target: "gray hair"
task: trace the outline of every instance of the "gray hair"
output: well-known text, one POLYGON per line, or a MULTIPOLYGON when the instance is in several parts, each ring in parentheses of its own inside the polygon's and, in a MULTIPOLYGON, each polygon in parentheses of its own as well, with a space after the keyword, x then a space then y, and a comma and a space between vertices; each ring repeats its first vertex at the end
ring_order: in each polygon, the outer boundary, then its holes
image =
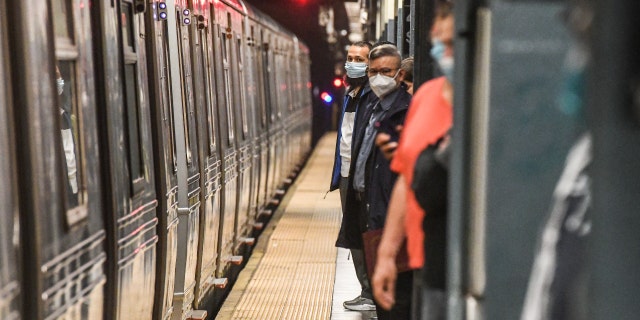
POLYGON ((397 49, 394 45, 389 44, 385 44, 373 48, 369 54, 369 60, 372 61, 379 58, 384 57, 395 57, 397 61, 397 66, 400 67, 401 60, 401 56, 397 49))

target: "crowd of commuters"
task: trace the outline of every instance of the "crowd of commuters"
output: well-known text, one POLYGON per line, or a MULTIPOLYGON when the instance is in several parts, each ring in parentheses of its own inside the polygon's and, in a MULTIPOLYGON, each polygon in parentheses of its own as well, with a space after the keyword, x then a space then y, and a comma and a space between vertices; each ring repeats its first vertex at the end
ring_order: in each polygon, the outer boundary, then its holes
MULTIPOLYGON (((437 0, 430 36, 431 52, 438 76, 413 90, 413 58, 402 59, 393 43, 380 43, 373 46, 360 42, 350 46, 346 66, 349 86, 344 102, 336 149, 336 164, 332 181, 332 190, 340 186, 343 214, 342 226, 336 245, 351 249, 353 260, 362 288, 360 296, 344 303, 345 308, 358 311, 375 310, 378 319, 446 319, 446 275, 449 151, 453 142, 450 135, 453 124, 453 53, 454 27, 453 4, 451 0, 437 0)), ((588 274, 583 263, 590 226, 589 210, 591 194, 587 169, 591 162, 591 139, 588 131, 578 139, 568 156, 565 169, 554 192, 552 209, 542 232, 529 284, 521 319, 583 319, 587 317, 586 296, 575 292, 586 292, 582 286, 588 274)), ((567 12, 568 28, 576 33, 569 80, 563 92, 565 96, 580 97, 584 95, 584 76, 588 58, 585 48, 584 23, 590 12, 584 1, 576 0, 567 12)), ((580 109, 583 101, 575 99, 563 99, 567 109, 580 109)))
MULTIPOLYGON (((354 43, 349 47, 345 66, 348 88, 343 102, 337 141, 335 161, 330 190, 340 189, 343 213, 341 228, 336 245, 350 249, 359 282, 362 288, 360 296, 343 303, 346 309, 362 311, 376 311, 377 319, 410 319, 421 312, 412 301, 418 296, 413 282, 423 278, 434 288, 427 293, 434 302, 430 312, 436 320, 442 315, 444 290, 444 241, 446 214, 446 194, 438 200, 433 215, 427 215, 434 224, 430 225, 429 240, 433 240, 433 259, 440 262, 424 275, 419 271, 424 263, 424 234, 422 228, 425 209, 415 197, 411 186, 416 161, 423 150, 429 151, 439 159, 444 159, 449 142, 447 135, 452 125, 452 105, 453 89, 449 80, 453 69, 453 25, 452 2, 439 0, 431 33, 431 40, 433 44, 432 57, 438 64, 441 76, 422 85, 413 96, 413 58, 402 59, 396 47, 389 43, 379 43, 372 47, 365 42, 354 43)), ((440 171, 427 169, 426 175, 445 172, 445 182, 428 187, 446 191, 446 163, 440 171)))

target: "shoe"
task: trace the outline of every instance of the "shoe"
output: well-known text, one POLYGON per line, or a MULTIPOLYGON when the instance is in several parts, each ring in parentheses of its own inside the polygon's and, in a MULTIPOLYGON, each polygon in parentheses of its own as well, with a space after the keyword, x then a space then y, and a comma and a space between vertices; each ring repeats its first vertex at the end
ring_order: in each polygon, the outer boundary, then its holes
POLYGON ((375 311, 376 309, 374 302, 370 299, 364 298, 361 296, 359 296, 355 298, 354 299, 343 302, 343 305, 346 309, 354 311, 375 311))

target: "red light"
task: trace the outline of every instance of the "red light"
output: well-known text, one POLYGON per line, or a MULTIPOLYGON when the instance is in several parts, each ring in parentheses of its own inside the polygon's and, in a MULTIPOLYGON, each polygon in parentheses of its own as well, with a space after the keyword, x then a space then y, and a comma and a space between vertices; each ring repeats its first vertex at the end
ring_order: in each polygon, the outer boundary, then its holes
POLYGON ((333 86, 337 88, 341 87, 343 84, 343 80, 340 78, 335 78, 333 81, 333 86))

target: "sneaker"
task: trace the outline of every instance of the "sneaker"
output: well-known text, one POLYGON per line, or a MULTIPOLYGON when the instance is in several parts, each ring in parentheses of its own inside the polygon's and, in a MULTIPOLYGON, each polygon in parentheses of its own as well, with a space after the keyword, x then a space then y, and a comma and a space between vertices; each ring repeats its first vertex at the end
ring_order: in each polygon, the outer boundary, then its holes
POLYGON ((360 296, 359 296, 355 298, 354 299, 343 302, 343 305, 346 309, 354 311, 375 311, 376 309, 374 302, 370 299, 364 298, 360 296))

